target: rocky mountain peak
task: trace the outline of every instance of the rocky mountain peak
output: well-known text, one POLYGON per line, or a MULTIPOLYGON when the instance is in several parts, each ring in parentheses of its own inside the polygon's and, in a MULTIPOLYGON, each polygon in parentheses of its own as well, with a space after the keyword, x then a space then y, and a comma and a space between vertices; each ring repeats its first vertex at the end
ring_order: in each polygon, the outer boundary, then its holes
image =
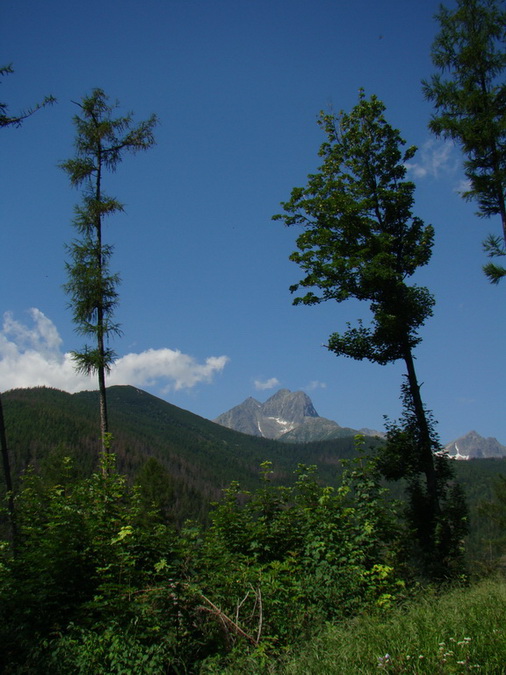
POLYGON ((470 459, 491 458, 506 457, 506 446, 500 444, 495 437, 485 438, 473 430, 463 436, 448 444, 445 449, 451 457, 458 459, 470 459))
POLYGON ((262 407, 262 411, 263 415, 282 419, 292 424, 301 424, 306 417, 310 417, 315 418, 319 416, 314 407, 310 398, 303 391, 292 392, 287 389, 282 389, 277 392, 264 403, 262 407))
POLYGON ((288 389, 280 389, 263 404, 250 397, 241 404, 224 413, 213 421, 217 423, 243 433, 275 439, 284 439, 292 441, 305 441, 318 440, 343 435, 352 435, 352 430, 342 429, 336 422, 320 417, 315 409, 309 396, 302 391, 292 392, 288 389))

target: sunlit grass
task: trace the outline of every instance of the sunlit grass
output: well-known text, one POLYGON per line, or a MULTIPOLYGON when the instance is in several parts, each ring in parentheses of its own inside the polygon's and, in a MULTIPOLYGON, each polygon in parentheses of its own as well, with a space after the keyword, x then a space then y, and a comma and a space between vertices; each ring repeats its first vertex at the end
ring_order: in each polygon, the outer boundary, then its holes
POLYGON ((401 611, 397 610, 387 617, 363 616, 341 626, 329 626, 319 637, 303 647, 280 671, 284 675, 351 675, 367 673, 425 673, 433 675, 441 673, 465 673, 472 672, 499 675, 506 673, 506 581, 497 579, 482 582, 470 588, 457 589, 438 597, 427 593, 401 611))

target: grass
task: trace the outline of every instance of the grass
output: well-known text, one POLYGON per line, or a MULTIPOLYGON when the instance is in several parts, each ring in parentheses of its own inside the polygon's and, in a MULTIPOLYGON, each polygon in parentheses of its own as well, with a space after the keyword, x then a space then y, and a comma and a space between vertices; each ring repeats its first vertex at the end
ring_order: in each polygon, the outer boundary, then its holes
POLYGON ((385 616, 366 615, 340 626, 328 626, 323 633, 308 644, 275 672, 285 675, 354 675, 374 673, 405 673, 416 674, 477 673, 495 675, 506 674, 506 582, 503 578, 483 581, 469 588, 456 589, 438 597, 428 593, 418 600, 385 616))

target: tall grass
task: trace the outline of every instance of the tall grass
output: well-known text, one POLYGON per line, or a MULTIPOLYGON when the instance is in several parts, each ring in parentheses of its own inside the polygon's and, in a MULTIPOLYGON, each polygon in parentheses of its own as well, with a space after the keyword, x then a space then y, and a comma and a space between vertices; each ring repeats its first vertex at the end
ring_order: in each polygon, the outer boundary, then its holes
POLYGON ((278 671, 284 675, 356 675, 374 673, 409 673, 416 674, 465 673, 472 672, 496 675, 506 674, 506 583, 504 579, 485 580, 470 588, 456 589, 438 597, 428 592, 418 600, 385 616, 366 615, 343 625, 327 627, 321 635, 306 645, 278 671))

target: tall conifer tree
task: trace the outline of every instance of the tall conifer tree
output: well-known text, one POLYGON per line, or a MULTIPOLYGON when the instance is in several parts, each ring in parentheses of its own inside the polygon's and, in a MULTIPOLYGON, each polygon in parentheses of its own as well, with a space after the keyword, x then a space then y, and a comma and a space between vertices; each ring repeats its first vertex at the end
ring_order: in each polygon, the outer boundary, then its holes
POLYGON ((109 264, 114 247, 103 242, 103 223, 105 218, 123 210, 123 205, 114 198, 105 194, 103 187, 105 171, 115 171, 125 152, 136 152, 150 148, 154 143, 154 128, 157 122, 156 115, 134 126, 132 114, 116 117, 112 116, 119 104, 110 105, 107 97, 101 89, 96 89, 79 103, 80 113, 74 117, 76 132, 75 147, 76 157, 60 164, 68 175, 72 186, 84 188, 82 202, 75 210, 74 225, 80 237, 68 246, 71 262, 67 263, 68 282, 64 285, 69 296, 77 333, 93 339, 93 346, 86 345, 82 350, 73 352, 77 369, 88 374, 97 372, 99 387, 101 440, 103 450, 107 450, 109 443, 109 430, 106 391, 106 375, 114 361, 115 355, 109 344, 110 336, 121 333, 119 324, 114 321, 114 312, 118 299, 117 287, 120 277, 110 271, 109 264))
MULTIPOLYGON (((506 67, 506 13, 503 2, 496 0, 458 0, 456 8, 452 10, 442 6, 436 17, 440 24, 440 31, 433 44, 432 61, 439 72, 423 83, 425 97, 434 103, 435 112, 428 126, 438 136, 456 141, 466 156, 465 173, 471 187, 462 196, 478 203, 480 217, 500 216, 501 222, 501 235, 491 235, 484 241, 484 249, 491 258, 506 255, 506 85, 504 78, 506 67)), ((497 283, 506 273, 505 268, 492 262, 484 266, 484 272, 492 283, 497 283)))

